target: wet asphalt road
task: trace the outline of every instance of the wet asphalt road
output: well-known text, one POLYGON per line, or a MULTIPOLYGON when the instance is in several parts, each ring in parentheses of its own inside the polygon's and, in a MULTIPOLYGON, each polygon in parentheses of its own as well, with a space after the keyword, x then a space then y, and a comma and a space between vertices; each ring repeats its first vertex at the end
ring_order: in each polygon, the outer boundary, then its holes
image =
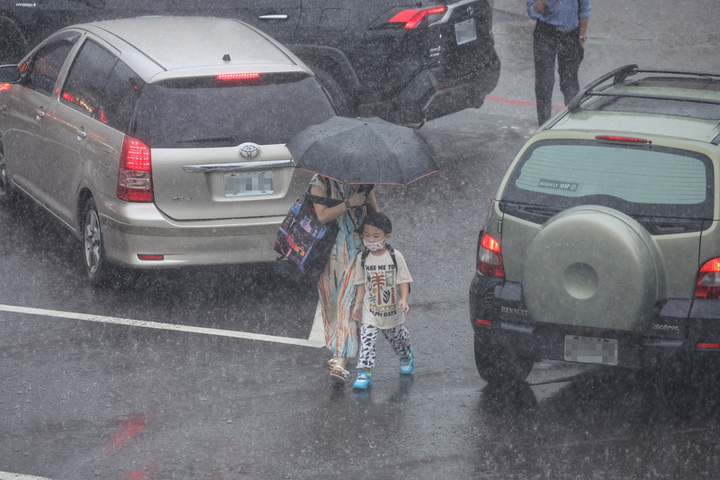
MULTIPOLYGON (((526 385, 506 390, 489 389, 475 372, 467 300, 477 236, 495 188, 512 157, 535 127, 532 87, 531 27, 518 0, 496 0, 495 31, 503 66, 499 87, 480 110, 465 111, 425 125, 421 130, 435 152, 442 172, 404 189, 379 188, 378 198, 394 224, 393 244, 404 253, 415 279, 408 327, 417 351, 417 369, 411 378, 401 379, 389 345, 378 341, 378 363, 371 392, 365 395, 331 385, 324 363, 329 356, 318 344, 314 323, 316 304, 314 285, 289 281, 275 266, 259 265, 146 273, 129 283, 96 290, 84 281, 78 244, 47 216, 28 206, 0 212, 0 478, 69 480, 303 478, 410 478, 567 479, 716 478, 720 457, 717 441, 720 388, 710 382, 691 385, 661 374, 640 374, 546 362, 536 365, 526 385)), ((581 84, 623 64, 720 72, 716 0, 676 3, 608 0, 594 3, 581 84)))

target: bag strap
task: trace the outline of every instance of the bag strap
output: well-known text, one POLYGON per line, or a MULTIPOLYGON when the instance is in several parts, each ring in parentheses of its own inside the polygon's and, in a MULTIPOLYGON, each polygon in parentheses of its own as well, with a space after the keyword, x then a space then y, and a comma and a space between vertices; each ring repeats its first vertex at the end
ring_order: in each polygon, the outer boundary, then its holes
POLYGON ((320 180, 325 184, 326 188, 326 197, 317 196, 311 193, 311 185, 308 185, 308 188, 305 194, 305 197, 312 202, 324 205, 331 207, 338 205, 344 202, 344 198, 341 200, 331 198, 331 187, 329 181, 320 180))
MULTIPOLYGON (((387 244, 387 248, 390 254, 392 260, 395 267, 395 271, 398 272, 398 265, 395 254, 394 250, 390 244, 387 244)), ((370 251, 366 249, 360 253, 361 257, 361 270, 365 271, 365 262, 370 252, 370 251)), ((411 286, 412 285, 408 284, 409 292, 411 291, 411 286)))
MULTIPOLYGON (((398 270, 398 266, 394 250, 390 244, 387 244, 387 248, 393 262, 396 271, 398 270)), ((365 249, 361 254, 361 269, 364 270, 365 266, 365 262, 370 252, 370 250, 365 249)))

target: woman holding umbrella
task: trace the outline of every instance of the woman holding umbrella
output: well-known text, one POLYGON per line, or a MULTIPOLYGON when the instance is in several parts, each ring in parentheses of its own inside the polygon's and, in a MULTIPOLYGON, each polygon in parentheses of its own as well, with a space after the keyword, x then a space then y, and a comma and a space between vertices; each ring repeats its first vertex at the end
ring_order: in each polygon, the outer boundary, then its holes
POLYGON ((319 278, 318 289, 327 347, 334 356, 329 362, 333 379, 342 383, 346 381, 349 373, 345 368, 348 357, 356 357, 358 350, 358 325, 351 317, 355 288, 353 283, 356 254, 362 249, 362 241, 356 229, 361 224, 367 208, 362 206, 367 202, 375 211, 379 211, 374 191, 361 191, 362 185, 346 185, 320 175, 315 175, 310 182, 312 195, 326 198, 329 189, 331 199, 342 202, 334 206, 329 206, 319 203, 313 203, 319 221, 324 224, 334 221, 338 222, 339 232, 326 269, 319 278))
POLYGON ((351 319, 351 309, 355 291, 353 279, 356 254, 363 248, 362 240, 355 230, 362 222, 368 208, 379 211, 372 186, 379 184, 390 185, 405 185, 438 171, 429 148, 422 137, 413 129, 389 123, 377 118, 357 119, 334 116, 325 122, 307 127, 292 138, 287 147, 297 168, 316 174, 311 181, 311 194, 335 200, 326 205, 314 201, 315 213, 322 224, 337 220, 340 229, 328 265, 319 280, 319 299, 325 329, 326 345, 334 353, 330 362, 333 379, 344 382, 348 374, 345 368, 347 358, 356 356, 358 349, 358 324, 351 319))

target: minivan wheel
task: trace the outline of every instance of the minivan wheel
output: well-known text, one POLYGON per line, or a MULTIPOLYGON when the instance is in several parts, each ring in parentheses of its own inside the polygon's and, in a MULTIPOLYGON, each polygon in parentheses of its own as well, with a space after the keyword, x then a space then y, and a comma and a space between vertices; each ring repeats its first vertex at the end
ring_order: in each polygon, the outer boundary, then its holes
POLYGON ((105 253, 100 221, 95 202, 93 198, 89 198, 85 204, 82 217, 83 221, 82 225, 83 237, 83 256, 88 277, 92 285, 101 285, 107 279, 110 268, 105 253))
POLYGON ((9 204, 13 199, 13 190, 12 192, 10 181, 7 174, 6 165, 3 154, 2 145, 0 145, 0 203, 5 204, 9 204))
POLYGON ((489 384, 496 386, 509 386, 518 384, 524 382, 530 373, 534 364, 534 360, 529 356, 524 356, 506 347, 495 345, 489 345, 483 344, 474 334, 474 350, 476 367, 481 378, 489 384))

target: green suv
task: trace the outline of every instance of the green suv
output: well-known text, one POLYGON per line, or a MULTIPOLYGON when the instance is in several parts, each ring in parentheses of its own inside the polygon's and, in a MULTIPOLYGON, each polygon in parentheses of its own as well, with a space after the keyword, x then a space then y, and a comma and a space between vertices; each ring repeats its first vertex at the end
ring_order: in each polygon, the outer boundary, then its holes
POLYGON ((470 287, 470 311, 474 337, 476 365, 482 379, 492 384, 525 380, 536 361, 543 359, 617 366, 637 369, 658 365, 691 365, 720 355, 720 74, 650 70, 628 65, 602 76, 580 92, 562 113, 542 126, 520 150, 501 183, 478 241, 476 274, 470 287))

